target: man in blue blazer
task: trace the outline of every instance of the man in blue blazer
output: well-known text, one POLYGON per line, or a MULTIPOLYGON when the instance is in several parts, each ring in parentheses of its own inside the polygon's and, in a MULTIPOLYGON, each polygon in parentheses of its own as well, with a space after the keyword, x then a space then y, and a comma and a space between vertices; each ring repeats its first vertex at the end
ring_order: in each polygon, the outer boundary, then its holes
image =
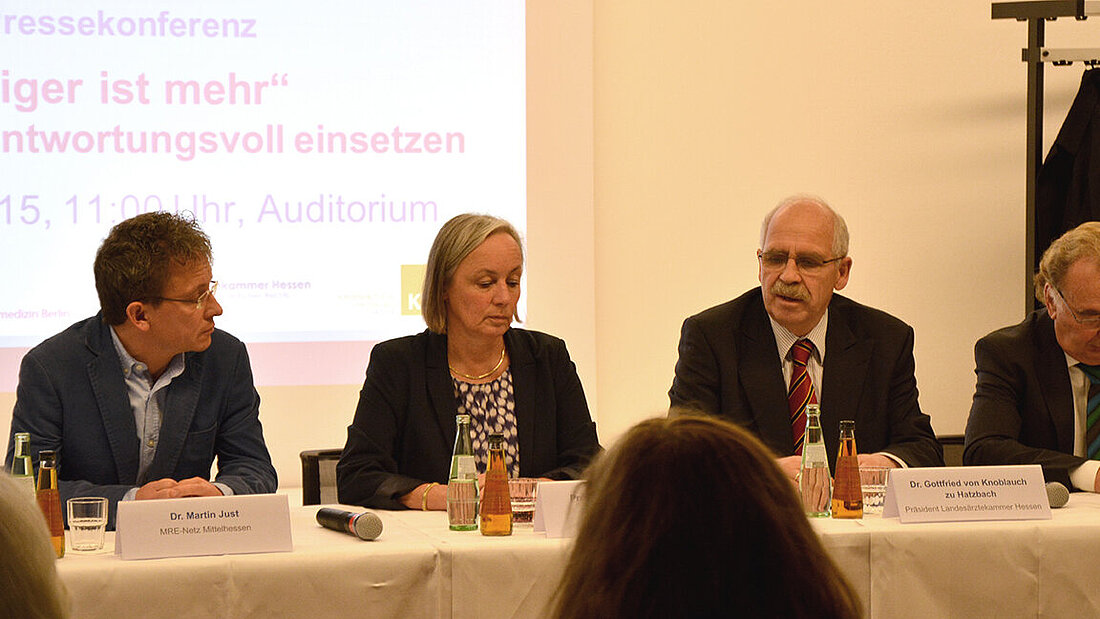
POLYGON ((860 463, 888 466, 943 466, 942 450, 932 430, 929 417, 921 412, 914 373, 913 329, 896 318, 833 293, 847 285, 852 262, 848 254, 848 231, 842 218, 820 199, 797 195, 780 203, 764 220, 758 254, 760 287, 687 319, 683 324, 674 381, 669 393, 672 409, 692 409, 725 417, 753 432, 779 456, 779 465, 793 478, 799 467, 799 436, 788 395, 791 378, 798 373, 794 359, 795 343, 810 350, 803 362, 813 401, 819 403, 826 446, 830 459, 837 454, 840 419, 854 419, 860 463))
MULTIPOLYGON (((259 397, 254 387, 247 352, 242 342, 214 327, 214 317, 222 314, 211 273, 209 240, 194 221, 172 214, 154 211, 116 224, 97 252, 93 271, 102 312, 75 324, 32 349, 22 360, 10 433, 30 432, 32 457, 47 449, 59 453, 59 484, 62 503, 72 496, 103 496, 110 500, 110 525, 113 529, 117 501, 126 500, 275 492, 277 481, 258 418, 259 397), (216 456, 219 470, 213 482, 209 481, 211 466, 216 456)), ((13 440, 9 440, 6 463, 13 458, 13 440)))

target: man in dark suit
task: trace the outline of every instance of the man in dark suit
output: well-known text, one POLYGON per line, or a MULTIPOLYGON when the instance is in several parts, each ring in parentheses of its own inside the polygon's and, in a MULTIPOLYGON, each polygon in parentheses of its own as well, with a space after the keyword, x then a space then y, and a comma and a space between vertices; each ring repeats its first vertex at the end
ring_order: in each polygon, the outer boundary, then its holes
MULTIPOLYGON (((209 240, 193 220, 157 211, 116 224, 97 252, 93 271, 102 312, 75 324, 32 349, 22 361, 10 433, 30 432, 32 455, 48 449, 59 452, 59 486, 62 503, 72 496, 100 496, 109 498, 111 528, 118 500, 167 498, 275 492, 277 481, 258 418, 259 398, 254 388, 247 352, 242 342, 214 327, 214 317, 222 314, 211 275, 209 240), (208 481, 214 457, 219 460, 216 480, 208 481)), ((14 441, 9 439, 6 463, 13 458, 14 441)))
POLYGON ((1100 492, 1100 414, 1100 222, 1087 222, 1062 235, 1044 252, 1036 279, 1035 294, 1046 306, 1030 314, 1021 324, 997 330, 979 340, 975 346, 977 387, 966 429, 964 463, 973 465, 1042 464, 1045 478, 1084 491, 1100 492))
POLYGON ((942 466, 942 452, 927 417, 919 409, 914 371, 912 328, 894 317, 832 293, 846 286, 853 260, 847 256, 848 234, 844 220, 820 199, 798 195, 779 204, 764 220, 758 257, 761 287, 684 320, 674 381, 669 393, 673 411, 684 408, 721 415, 751 430, 779 456, 779 465, 793 478, 799 468, 803 423, 791 402, 792 383, 810 382, 808 401, 819 402, 826 447, 831 458, 837 453, 840 419, 854 419, 860 464, 890 466, 942 466), (806 349, 808 358, 799 357, 798 348, 806 349))

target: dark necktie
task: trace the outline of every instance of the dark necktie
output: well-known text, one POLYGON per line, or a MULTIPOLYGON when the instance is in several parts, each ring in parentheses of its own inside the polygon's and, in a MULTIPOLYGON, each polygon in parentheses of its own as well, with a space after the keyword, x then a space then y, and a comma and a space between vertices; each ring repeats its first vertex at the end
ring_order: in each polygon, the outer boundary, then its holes
MULTIPOLYGON (((807 363, 814 349, 813 343, 807 339, 800 339, 791 347, 791 354, 793 361, 793 365, 788 392, 788 400, 795 455, 801 455, 804 439, 806 420, 805 411, 807 404, 817 404, 817 399, 813 383, 807 368, 807 363)), ((1097 425, 1100 430, 1100 424, 1097 425)))
POLYGON ((1086 404, 1087 417, 1086 428, 1086 446, 1088 459, 1098 459, 1098 452, 1100 452, 1100 366, 1079 363, 1078 367, 1084 372, 1090 381, 1086 404))

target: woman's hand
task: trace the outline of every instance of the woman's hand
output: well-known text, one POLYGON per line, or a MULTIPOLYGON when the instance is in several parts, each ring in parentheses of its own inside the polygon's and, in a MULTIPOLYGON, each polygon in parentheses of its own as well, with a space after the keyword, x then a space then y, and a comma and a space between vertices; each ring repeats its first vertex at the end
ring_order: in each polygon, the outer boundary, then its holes
POLYGON ((407 507, 414 510, 443 511, 447 510, 446 493, 447 488, 445 484, 433 483, 426 483, 418 486, 409 493, 399 498, 400 502, 407 507))

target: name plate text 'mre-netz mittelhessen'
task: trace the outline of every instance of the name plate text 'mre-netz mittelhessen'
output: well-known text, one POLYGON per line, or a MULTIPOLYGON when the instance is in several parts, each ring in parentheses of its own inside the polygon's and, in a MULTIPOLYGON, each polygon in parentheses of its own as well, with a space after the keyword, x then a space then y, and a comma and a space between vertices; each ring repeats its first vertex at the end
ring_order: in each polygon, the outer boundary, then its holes
POLYGON ((1014 465, 1010 466, 903 468, 891 469, 882 517, 899 517, 901 523, 926 522, 1050 519, 1051 513, 1042 471, 1040 465, 1014 465))
POLYGON ((115 551, 122 559, 137 559, 292 551, 293 546, 291 537, 288 500, 285 495, 269 494, 124 501, 118 503, 115 551))

